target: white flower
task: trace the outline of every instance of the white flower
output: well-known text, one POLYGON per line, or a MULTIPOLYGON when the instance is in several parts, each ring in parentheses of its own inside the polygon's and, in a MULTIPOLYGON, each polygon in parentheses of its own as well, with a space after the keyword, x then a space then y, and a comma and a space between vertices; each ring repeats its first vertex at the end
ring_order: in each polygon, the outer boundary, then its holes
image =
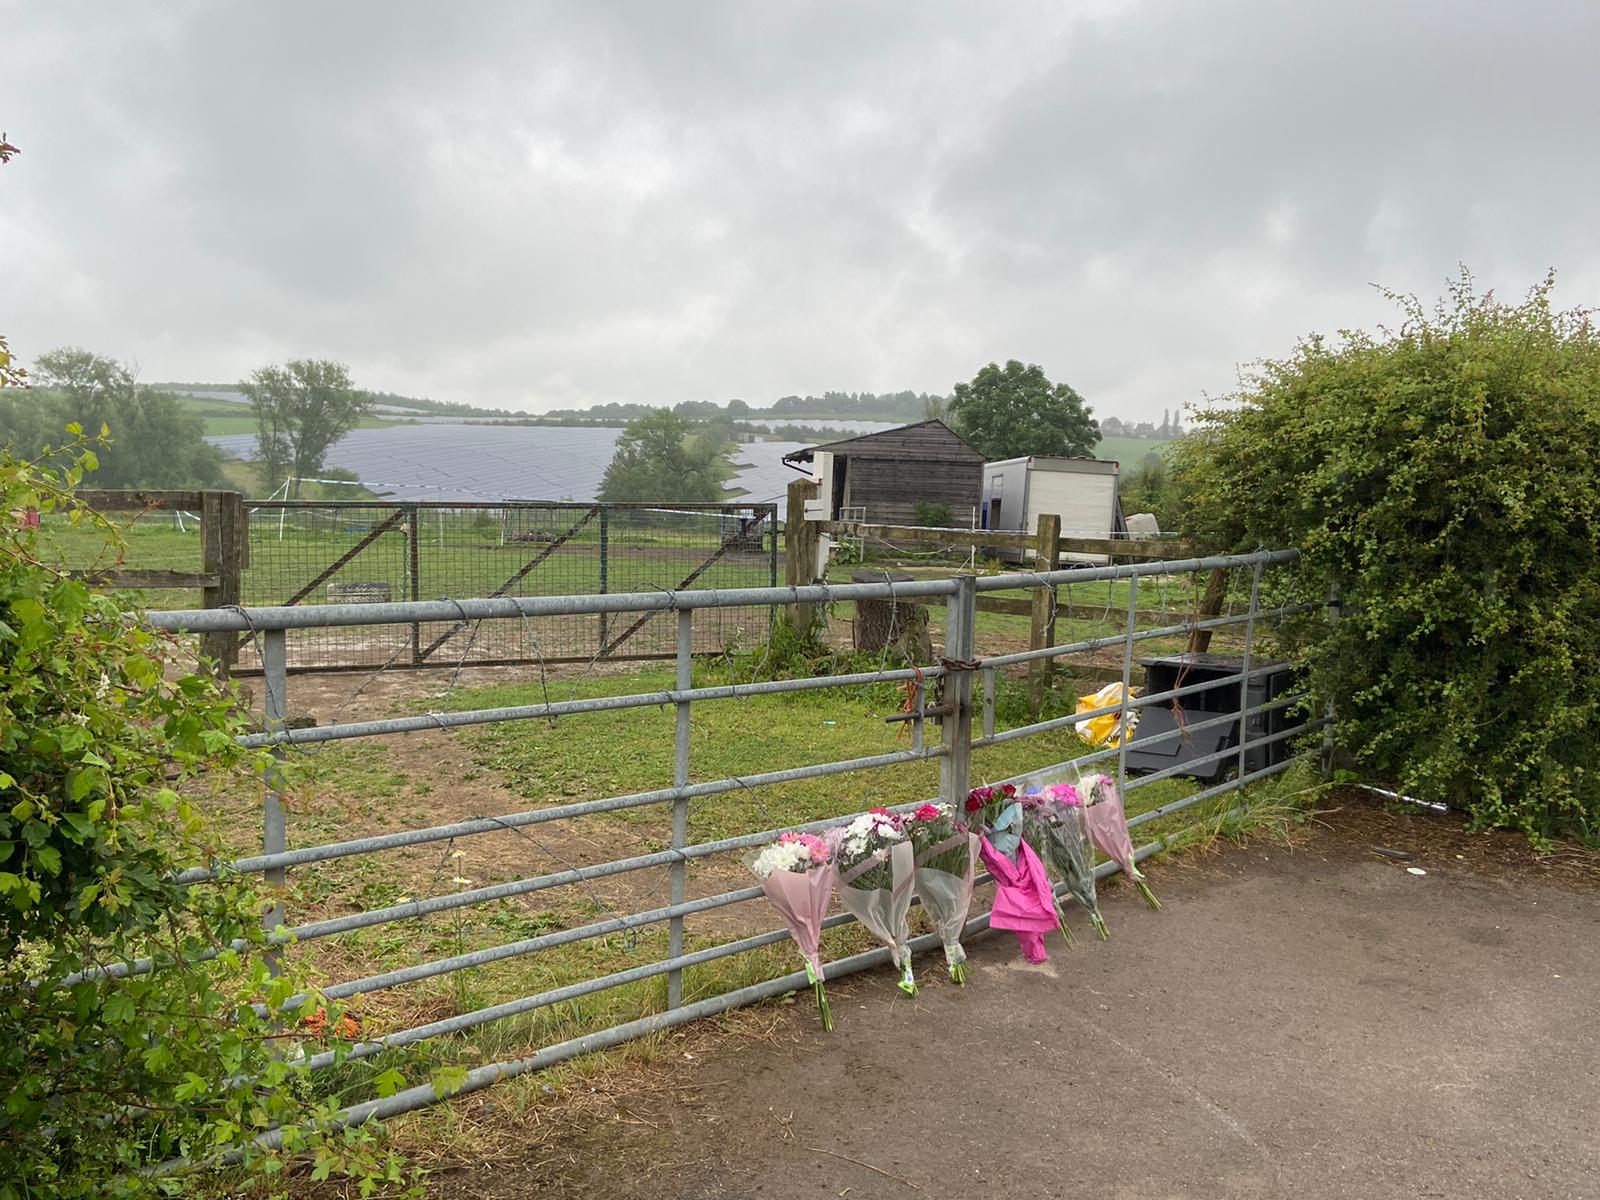
POLYGON ((773 842, 763 849, 752 864, 752 869, 757 876, 764 879, 777 870, 791 870, 802 864, 810 861, 810 853, 804 844, 796 842, 773 842))

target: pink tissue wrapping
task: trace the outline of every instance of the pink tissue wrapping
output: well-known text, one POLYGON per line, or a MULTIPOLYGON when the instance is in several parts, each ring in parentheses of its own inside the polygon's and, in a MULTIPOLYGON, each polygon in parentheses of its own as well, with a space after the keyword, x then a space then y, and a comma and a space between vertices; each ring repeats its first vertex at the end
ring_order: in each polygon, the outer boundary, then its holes
POLYGON ((993 848, 986 838, 980 838, 980 856, 985 866, 995 877, 997 890, 990 917, 991 928, 1025 932, 1045 933, 1058 928, 1057 911, 1051 887, 1043 864, 1025 841, 1020 843, 1016 863, 993 848))
POLYGON ((1133 861, 1134 852, 1122 798, 1119 789, 1113 784, 1108 784, 1102 788, 1103 799, 1083 809, 1091 841, 1105 855, 1120 866, 1131 882, 1145 878, 1133 861))
POLYGON ((835 866, 829 865, 802 873, 782 870, 774 871, 761 882, 762 891, 784 920, 801 954, 815 971, 818 979, 823 978, 822 964, 819 957, 819 943, 822 924, 827 914, 836 874, 835 866))

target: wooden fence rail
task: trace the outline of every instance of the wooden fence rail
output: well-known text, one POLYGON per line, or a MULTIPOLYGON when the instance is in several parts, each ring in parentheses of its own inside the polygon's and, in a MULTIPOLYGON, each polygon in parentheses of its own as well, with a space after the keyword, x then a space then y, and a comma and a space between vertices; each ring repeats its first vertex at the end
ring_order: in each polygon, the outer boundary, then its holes
MULTIPOLYGON (((940 545, 956 551, 987 547, 1038 551, 1040 532, 960 529, 890 525, 837 521, 809 522, 821 533, 837 536, 878 538, 885 541, 940 545)), ((1189 543, 1174 539, 1162 539, 1061 536, 1057 535, 1057 553, 1107 555, 1121 558, 1158 560, 1188 557, 1192 552, 1189 543)))

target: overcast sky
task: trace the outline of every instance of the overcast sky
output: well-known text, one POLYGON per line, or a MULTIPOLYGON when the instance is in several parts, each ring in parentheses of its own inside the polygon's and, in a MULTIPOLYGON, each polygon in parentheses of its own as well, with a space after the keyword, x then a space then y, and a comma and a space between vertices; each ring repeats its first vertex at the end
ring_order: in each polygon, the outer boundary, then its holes
POLYGON ((1076 386, 1098 414, 1145 418, 1233 387, 1240 363, 1288 351, 1303 332, 1379 324, 1393 313, 1370 284, 1435 295, 1462 261, 1488 286, 1517 295, 1554 266, 1562 305, 1600 302, 1600 3, 1468 2, 868 3, 157 3, 0 2, 0 126, 23 153, 0 171, 0 328, 23 359, 71 343, 135 363, 145 380, 235 380, 263 363, 301 356, 341 358, 367 388, 533 410, 593 402, 744 398, 753 404, 822 389, 945 391, 988 361, 1019 357, 1076 386))

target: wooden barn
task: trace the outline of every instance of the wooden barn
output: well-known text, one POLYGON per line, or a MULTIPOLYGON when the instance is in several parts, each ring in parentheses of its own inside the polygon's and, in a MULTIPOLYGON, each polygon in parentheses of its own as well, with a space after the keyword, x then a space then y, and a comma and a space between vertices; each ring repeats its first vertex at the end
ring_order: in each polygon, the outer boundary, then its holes
POLYGON ((830 519, 858 518, 871 523, 913 525, 927 523, 919 519, 919 505, 947 508, 953 526, 971 529, 982 502, 984 456, 939 420, 930 420, 793 452, 784 457, 785 464, 809 472, 819 483, 819 497, 830 519))

